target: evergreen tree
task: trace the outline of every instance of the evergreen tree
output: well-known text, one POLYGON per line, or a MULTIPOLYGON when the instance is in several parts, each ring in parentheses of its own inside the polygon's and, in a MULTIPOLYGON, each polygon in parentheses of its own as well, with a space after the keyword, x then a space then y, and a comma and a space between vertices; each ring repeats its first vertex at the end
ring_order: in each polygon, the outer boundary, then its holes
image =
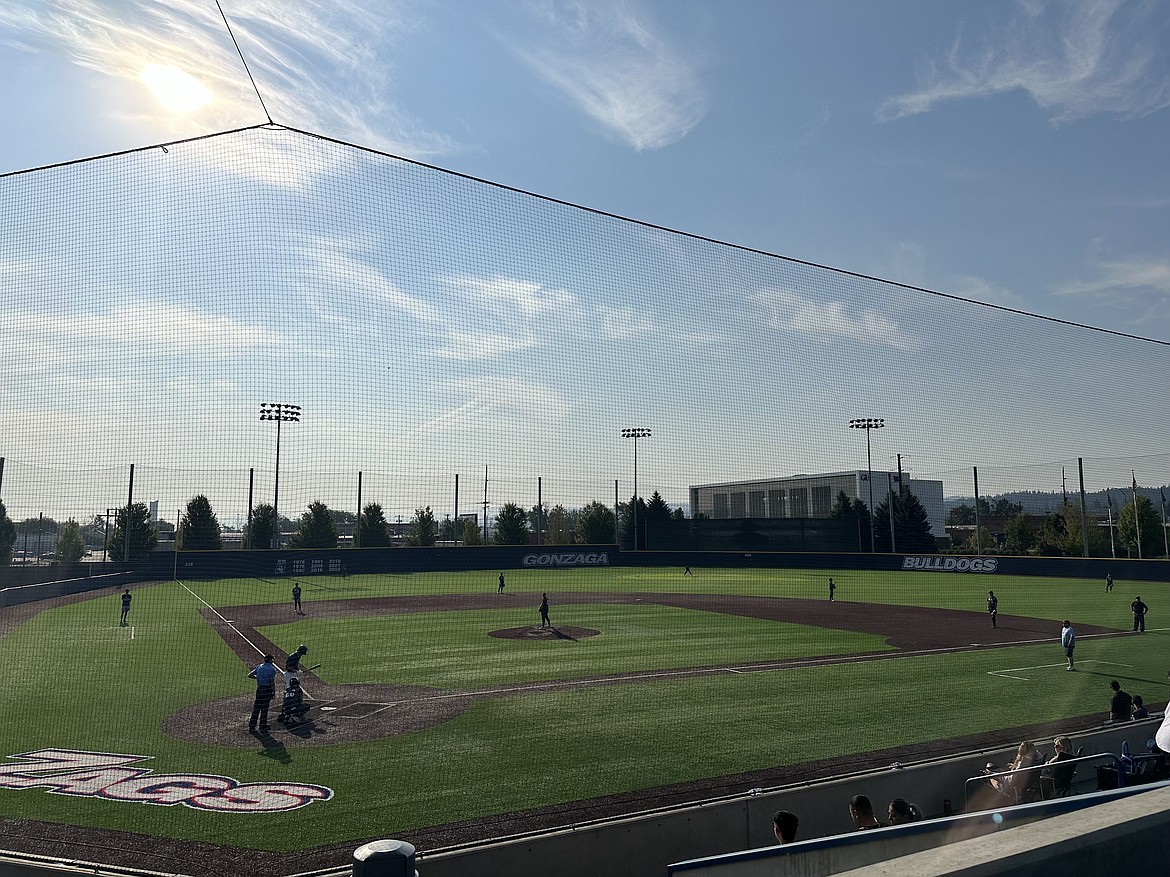
POLYGON ((564 545, 570 543, 571 537, 566 510, 562 505, 557 505, 549 512, 548 521, 548 530, 546 536, 546 543, 553 545, 564 545))
POLYGON ((438 541, 448 543, 454 541, 456 536, 456 522, 451 519, 450 515, 446 515, 443 521, 439 522, 438 529, 438 541))
POLYGON ((266 550, 275 547, 273 543, 275 534, 274 507, 270 504, 261 504, 253 508, 250 522, 244 527, 244 544, 247 548, 255 550, 266 550))
POLYGON ((300 518, 298 533, 292 539, 292 548, 302 548, 332 549, 337 547, 338 537, 336 528, 328 507, 323 502, 315 501, 308 506, 307 510, 300 518))
POLYGON ((55 561, 60 564, 76 564, 84 557, 85 545, 81 532, 80 524, 75 520, 71 518, 61 526, 58 537, 55 550, 55 561))
POLYGON ((620 538, 620 546, 624 550, 643 548, 645 543, 645 523, 647 519, 647 505, 645 500, 640 497, 632 497, 629 502, 620 504, 619 508, 620 538), (638 533, 635 539, 635 517, 638 533))
POLYGON ((515 503, 506 503, 497 514, 495 521, 495 527, 494 540, 496 544, 507 545, 526 545, 530 543, 530 534, 526 512, 515 503))
POLYGON ((850 499, 844 491, 839 491, 830 514, 830 519, 842 521, 842 527, 852 534, 857 533, 857 549, 860 553, 869 549, 869 520, 868 509, 860 499, 850 499))
POLYGON ((179 548, 192 551, 209 550, 218 550, 222 549, 221 527, 206 495, 198 495, 190 500, 181 519, 177 536, 179 548))
POLYGON ((462 525, 460 541, 465 546, 482 546, 484 542, 480 528, 477 522, 474 518, 467 518, 463 520, 462 525))
POLYGON ((0 567, 6 567, 11 563, 16 537, 15 525, 8 516, 4 503, 0 500, 0 567))
MULTIPOLYGON (((895 549, 901 553, 932 552, 937 550, 936 542, 932 534, 926 511, 912 491, 906 491, 900 496, 895 493, 891 494, 876 507, 874 516, 875 542, 877 552, 890 552, 895 549), (895 544, 890 546, 890 506, 891 500, 893 505, 894 536, 895 544)), ((992 550, 994 543, 990 546, 984 545, 984 550, 992 550)))
POLYGON ((365 506, 359 521, 359 542, 361 548, 376 548, 387 547, 392 545, 387 522, 384 515, 383 507, 377 503, 370 503, 365 506))
POLYGON ((436 541, 437 525, 431 507, 416 509, 406 539, 406 545, 414 547, 433 547, 436 541))
POLYGON ((576 530, 578 542, 586 544, 612 544, 615 537, 615 521, 614 512, 606 505, 597 501, 588 504, 579 511, 576 530))
POLYGON ((115 562, 123 562, 127 557, 127 545, 129 546, 128 559, 131 563, 141 562, 152 552, 157 542, 157 533, 151 524, 149 508, 143 503, 139 502, 117 510, 108 545, 109 558, 115 562))
POLYGON ((649 502, 645 504, 645 520, 650 521, 665 521, 671 519, 671 511, 668 505, 657 490, 653 493, 649 502))

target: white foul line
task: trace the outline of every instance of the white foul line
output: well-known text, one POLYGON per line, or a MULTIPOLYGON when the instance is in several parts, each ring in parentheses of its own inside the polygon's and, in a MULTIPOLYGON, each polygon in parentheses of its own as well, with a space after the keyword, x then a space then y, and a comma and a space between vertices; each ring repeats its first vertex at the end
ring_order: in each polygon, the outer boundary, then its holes
POLYGON ((175 581, 200 602, 214 613, 225 625, 229 627, 262 656, 266 653, 258 647, 245 636, 234 626, 234 622, 227 619, 216 609, 204 600, 182 582, 176 579, 175 581))
MULTIPOLYGON (((1004 678, 1018 679, 1024 681, 1030 681, 1030 677, 1016 676, 1010 674, 1024 671, 1066 666, 1058 662, 1053 664, 1037 665, 1015 668, 1008 668, 1003 670, 987 671, 987 675, 992 675, 1004 678)), ((1082 660, 1081 664, 1100 664, 1131 668, 1133 665, 1096 660, 1082 660)))

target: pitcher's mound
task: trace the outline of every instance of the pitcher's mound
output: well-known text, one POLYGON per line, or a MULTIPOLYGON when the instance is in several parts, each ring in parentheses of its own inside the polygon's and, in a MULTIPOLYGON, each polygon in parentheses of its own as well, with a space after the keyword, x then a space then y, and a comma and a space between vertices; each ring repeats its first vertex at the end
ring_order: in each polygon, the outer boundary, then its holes
POLYGON ((583 638, 597 635, 601 632, 597 630, 566 626, 556 626, 543 628, 539 626, 525 626, 521 627, 490 631, 488 635, 497 638, 520 640, 571 640, 575 641, 583 638))

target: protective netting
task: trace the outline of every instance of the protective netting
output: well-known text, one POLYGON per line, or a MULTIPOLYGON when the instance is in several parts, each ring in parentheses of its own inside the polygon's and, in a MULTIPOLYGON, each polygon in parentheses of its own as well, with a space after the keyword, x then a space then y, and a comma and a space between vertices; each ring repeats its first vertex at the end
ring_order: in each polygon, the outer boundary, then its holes
MULTIPOLYGON (((1034 491, 1040 513, 1078 503, 1082 468, 1091 514, 1120 514, 1136 479, 1153 501, 1169 470, 1166 344, 1020 314, 633 222, 284 128, 264 127, 1 177, 0 492, 24 559, 54 550, 48 521, 76 520, 96 559, 129 500, 155 507, 160 538, 200 495, 237 542, 252 507, 270 503, 294 523, 316 502, 351 516, 375 502, 393 525, 429 506, 437 523, 470 513, 494 523, 506 505, 601 509, 597 545, 611 540, 602 515, 635 493, 688 511, 691 486, 818 474, 904 471, 954 497, 986 497, 1034 491), (299 420, 261 420, 262 404, 300 405, 299 420), (853 418, 884 418, 881 429, 850 430, 853 418)), ((999 576, 999 627, 987 621, 988 578, 866 565, 865 552, 884 536, 859 520, 824 535, 824 519, 691 528, 693 520, 646 526, 681 552, 729 547, 742 553, 725 567, 681 568, 690 555, 615 563, 578 548, 560 570, 557 549, 498 568, 411 573, 397 550, 385 569, 346 574, 345 553, 238 552, 240 575, 187 576, 188 552, 122 603, 122 587, 26 605, 15 588, 0 594, 0 715, 0 847, 23 843, 24 820, 38 820, 43 852, 186 873, 287 874, 347 861, 346 845, 391 832, 436 847, 832 774, 844 756, 855 769, 1080 728, 1106 706, 1097 674, 1064 674, 1059 619, 1076 618, 1085 662, 1156 695, 1165 652, 1126 631, 1130 593, 1116 599, 1090 580, 999 576), (258 686, 245 675, 271 649, 280 661, 306 643, 310 723, 246 729, 258 686), (770 564, 751 554, 757 538, 843 551, 840 564, 770 564), (10 759, 50 750, 89 760, 85 777, 13 776, 10 759), (289 804, 310 809, 259 824, 225 812, 289 804), (162 790, 142 778, 152 769, 171 778, 162 790), (547 592, 552 619, 536 614, 547 592)), ((961 785, 918 802, 934 817, 963 795, 961 785)), ((771 490, 740 491, 727 506, 765 509, 771 490)), ((804 837, 835 831, 829 815, 803 812, 804 837)), ((1164 612, 1165 586, 1152 577, 1150 604, 1164 612)), ((964 571, 995 572, 982 558, 962 558, 964 571)))
POLYGON ((874 470, 891 470, 898 452, 913 477, 943 480, 945 494, 972 496, 971 467, 983 472, 982 493, 1075 489, 1076 459, 1086 457, 1087 490, 1126 486, 1133 468, 1143 486, 1161 485, 1166 471, 1165 346, 981 306, 633 223, 286 129, 263 128, 3 177, 4 389, 4 499, 14 520, 42 514, 85 521, 127 501, 129 464, 137 467, 134 500, 157 501, 166 521, 196 493, 206 494, 226 525, 246 517, 249 469, 257 502, 270 499, 275 465, 275 425, 257 419, 262 401, 301 404, 302 422, 282 427, 280 511, 294 519, 314 500, 355 511, 357 472, 368 478, 362 501, 381 502, 397 518, 429 504, 439 517, 454 513, 454 475, 463 477, 463 511, 482 511, 484 468, 489 472, 489 519, 505 501, 533 507, 541 478, 546 501, 571 508, 633 493, 633 448, 619 436, 625 425, 655 429, 641 447, 639 495, 660 491, 671 506, 686 506, 689 484, 864 468, 864 446, 845 424, 855 416, 883 416, 887 427, 874 435, 874 470))

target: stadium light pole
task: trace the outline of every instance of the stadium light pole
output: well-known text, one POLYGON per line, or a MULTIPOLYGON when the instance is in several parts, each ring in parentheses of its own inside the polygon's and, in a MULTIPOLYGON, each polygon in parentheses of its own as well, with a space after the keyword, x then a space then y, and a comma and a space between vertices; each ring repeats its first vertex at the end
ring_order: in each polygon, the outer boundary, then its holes
POLYGON ((638 498, 637 475, 637 445, 638 439, 652 437, 651 428, 625 428, 620 431, 623 438, 630 438, 634 440, 634 477, 633 514, 633 549, 638 550, 638 530, 637 509, 638 498))
MULTIPOLYGON (((870 434, 872 430, 884 428, 885 423, 883 418, 862 418, 849 420, 849 427, 855 429, 863 429, 866 433, 867 455, 867 474, 869 498, 869 519, 871 538, 871 553, 876 553, 876 542, 875 537, 872 480, 872 460, 870 434)), ((892 507, 889 512, 892 514, 892 507)))
POLYGON ((286 403, 261 403, 260 410, 260 421, 277 421, 277 427, 274 490, 274 529, 271 548, 275 549, 279 548, 279 516, 278 509, 280 445, 281 427, 283 422, 300 422, 302 407, 286 403))

